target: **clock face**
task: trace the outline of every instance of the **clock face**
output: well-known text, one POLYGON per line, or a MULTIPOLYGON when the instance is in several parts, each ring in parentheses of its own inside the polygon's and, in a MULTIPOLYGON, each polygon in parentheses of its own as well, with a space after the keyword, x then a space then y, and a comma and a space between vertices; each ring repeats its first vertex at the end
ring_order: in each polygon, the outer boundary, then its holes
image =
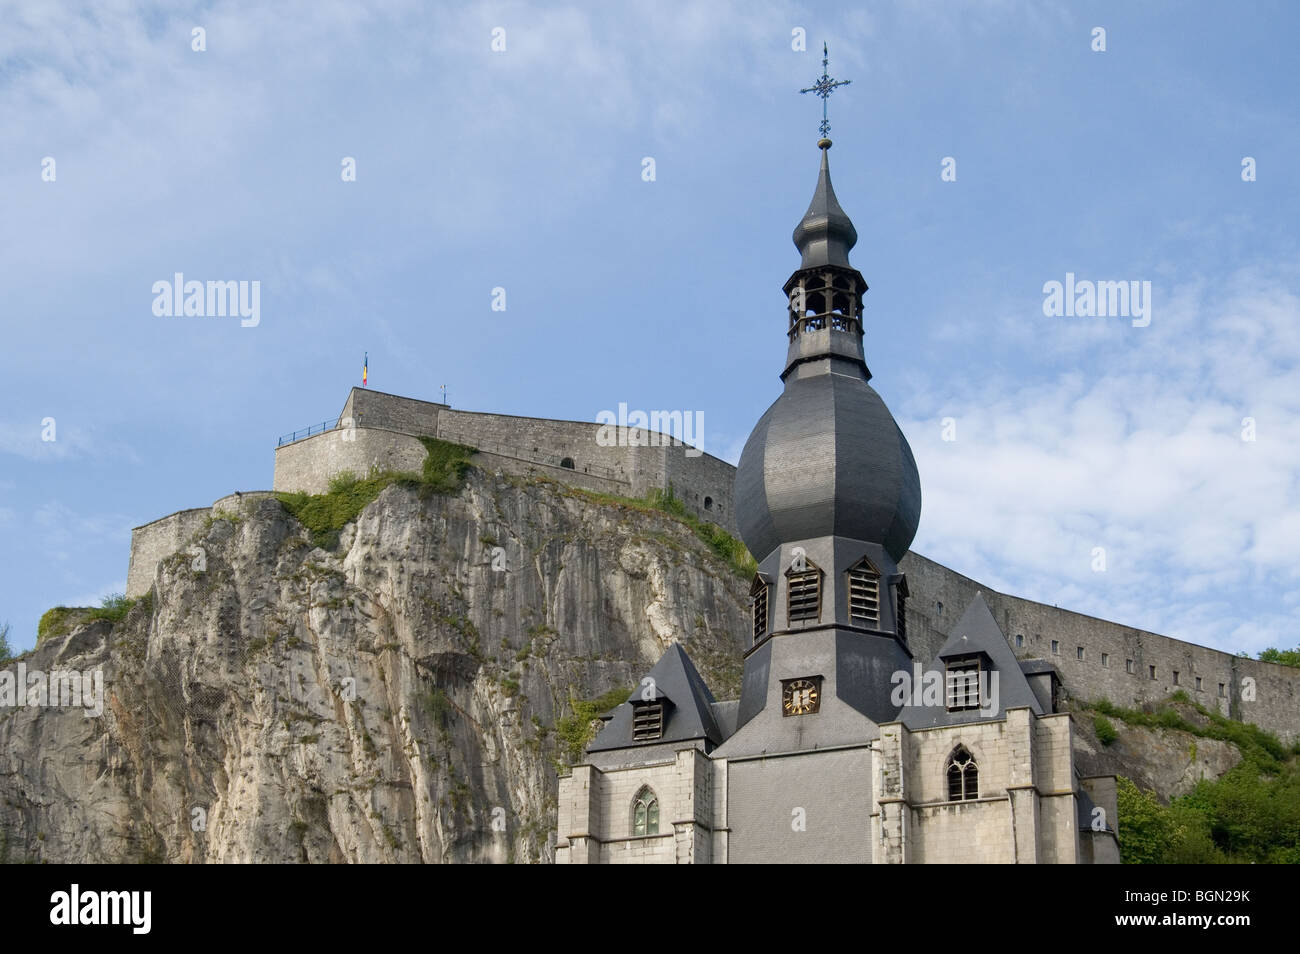
POLYGON ((819 708, 820 698, 820 688, 817 680, 809 679, 797 679, 785 683, 783 691, 783 711, 786 716, 809 714, 817 712, 819 708))

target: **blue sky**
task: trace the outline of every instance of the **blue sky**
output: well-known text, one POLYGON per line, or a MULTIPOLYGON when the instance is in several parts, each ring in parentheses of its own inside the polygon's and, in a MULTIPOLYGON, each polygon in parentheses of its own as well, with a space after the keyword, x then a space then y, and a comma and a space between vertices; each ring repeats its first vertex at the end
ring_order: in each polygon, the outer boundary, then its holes
POLYGON ((0 615, 24 649, 48 606, 91 603, 125 585, 130 527, 233 491, 269 488, 277 435, 336 416, 368 350, 373 388, 433 400, 444 383, 456 408, 585 420, 617 407, 703 411, 706 449, 734 462, 754 422, 779 392, 786 315, 781 286, 799 261, 789 237, 816 183, 819 101, 796 92, 819 76, 821 41, 830 42, 832 75, 853 80, 831 98, 833 182, 860 235, 852 260, 868 279, 866 349, 877 386, 917 454, 925 500, 915 550, 1004 591, 1233 651, 1295 645, 1300 557, 1300 285, 1295 4, 985 2, 548 4, 19 2, 7 4, 0 42, 0 298, 6 371, 0 396, 0 615), (261 322, 154 316, 152 284, 179 271, 191 279, 261 281, 261 322), (1043 285, 1070 272, 1082 279, 1151 281, 1153 320, 1045 317, 1043 285), (341 181, 342 157, 356 158, 357 181, 341 181), (943 157, 956 159, 957 181, 940 181, 943 157), (1256 159, 1257 181, 1242 181, 1242 157, 1256 159), (506 288, 506 311, 490 309, 494 287, 506 288), (56 181, 41 181, 43 158, 55 158, 56 181), (1106 52, 1093 51, 1092 28, 1106 29, 1106 52), (206 30, 206 51, 191 49, 193 27, 206 30), (56 441, 42 441, 43 419, 55 418, 56 441), (807 52, 792 49, 795 28, 806 30, 807 52))

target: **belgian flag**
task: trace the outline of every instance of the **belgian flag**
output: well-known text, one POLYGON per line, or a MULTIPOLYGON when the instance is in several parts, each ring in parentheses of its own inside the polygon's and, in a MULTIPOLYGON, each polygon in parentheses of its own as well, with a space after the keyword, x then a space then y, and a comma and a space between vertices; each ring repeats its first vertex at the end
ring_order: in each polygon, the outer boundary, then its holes
POLYGON ((367 386, 368 380, 368 351, 363 360, 363 370, 362 379, 363 387, 367 386))

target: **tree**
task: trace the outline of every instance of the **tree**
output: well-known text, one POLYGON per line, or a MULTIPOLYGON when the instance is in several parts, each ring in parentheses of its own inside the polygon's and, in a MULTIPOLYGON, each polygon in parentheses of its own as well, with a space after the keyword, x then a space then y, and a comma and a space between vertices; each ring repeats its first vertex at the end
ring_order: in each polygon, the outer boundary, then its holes
POLYGON ((0 665, 13 658, 13 654, 12 647, 9 642, 10 625, 7 621, 0 625, 0 665))

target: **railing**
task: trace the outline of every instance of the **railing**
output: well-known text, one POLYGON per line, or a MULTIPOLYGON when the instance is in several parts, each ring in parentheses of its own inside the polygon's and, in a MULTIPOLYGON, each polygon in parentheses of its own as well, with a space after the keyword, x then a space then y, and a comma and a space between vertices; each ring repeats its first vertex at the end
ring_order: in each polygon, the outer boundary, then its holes
POLYGON ((277 447, 285 445, 307 437, 333 429, 338 425, 340 418, 330 421, 325 421, 318 425, 312 425, 304 429, 295 431, 290 434, 281 436, 277 442, 277 447))

